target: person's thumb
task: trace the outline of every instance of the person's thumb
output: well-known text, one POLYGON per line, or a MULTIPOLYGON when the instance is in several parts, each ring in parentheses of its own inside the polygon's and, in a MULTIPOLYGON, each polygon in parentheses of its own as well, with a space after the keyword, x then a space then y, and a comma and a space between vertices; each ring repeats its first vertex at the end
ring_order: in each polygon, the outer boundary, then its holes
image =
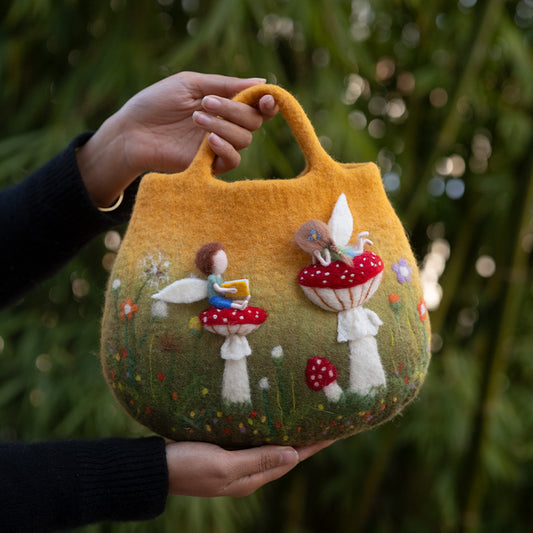
POLYGON ((258 448, 242 450, 236 452, 232 452, 232 471, 236 472, 233 479, 225 488, 224 492, 229 495, 236 496, 247 496, 265 484, 282 477, 299 463, 299 454, 294 448, 282 446, 263 446, 258 448))

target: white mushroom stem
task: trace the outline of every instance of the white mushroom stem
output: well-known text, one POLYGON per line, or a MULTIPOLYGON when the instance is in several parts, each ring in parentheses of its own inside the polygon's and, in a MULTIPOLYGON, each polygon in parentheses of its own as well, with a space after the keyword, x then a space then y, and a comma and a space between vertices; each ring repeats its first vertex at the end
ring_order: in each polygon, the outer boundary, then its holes
POLYGON ((225 364, 222 383, 222 399, 230 403, 251 403, 251 398, 246 359, 252 352, 248 342, 245 336, 233 334, 227 336, 221 348, 221 357, 225 360, 225 364))
POLYGON ((373 388, 386 385, 386 379, 379 354, 375 336, 378 332, 379 327, 383 324, 377 314, 361 306, 338 313, 338 342, 348 342, 350 354, 350 381, 349 390, 363 395, 369 394, 373 388))
POLYGON ((251 397, 248 377, 246 357, 237 360, 233 359, 226 360, 224 369, 222 385, 222 399, 227 402, 232 403, 251 403, 251 397))
POLYGON ((335 381, 327 385, 323 389, 323 390, 327 398, 332 402, 338 402, 343 392, 341 388, 336 381, 335 381))

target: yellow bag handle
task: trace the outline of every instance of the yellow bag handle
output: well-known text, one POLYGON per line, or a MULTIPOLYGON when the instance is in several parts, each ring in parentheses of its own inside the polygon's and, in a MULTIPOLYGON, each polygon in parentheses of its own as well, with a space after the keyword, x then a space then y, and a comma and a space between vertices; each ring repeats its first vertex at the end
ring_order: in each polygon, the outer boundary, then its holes
MULTIPOLYGON (((288 124, 304 155, 306 162, 306 167, 302 174, 314 169, 324 166, 329 166, 337 164, 323 148, 306 113, 294 96, 284 89, 276 85, 268 84, 263 84, 246 89, 235 96, 233 100, 251 105, 257 105, 261 97, 268 95, 272 95, 279 107, 282 115, 288 124)), ((210 174, 215 155, 208 145, 206 136, 189 168, 205 175, 210 174)))

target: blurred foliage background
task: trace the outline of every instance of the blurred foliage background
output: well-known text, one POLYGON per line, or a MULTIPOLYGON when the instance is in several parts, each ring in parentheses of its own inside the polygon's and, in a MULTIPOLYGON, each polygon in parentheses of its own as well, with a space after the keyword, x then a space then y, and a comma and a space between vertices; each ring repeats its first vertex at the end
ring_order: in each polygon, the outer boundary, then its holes
MULTIPOLYGON (((533 490, 533 320, 531 254, 533 247, 533 1, 471 0, 422 2, 393 0, 223 0, 16 0, 0 6, 0 185, 19 181, 62 148, 79 132, 95 128, 137 91, 174 71, 191 70, 241 76, 263 76, 293 92, 308 112, 325 148, 340 161, 377 161, 390 198, 405 224, 420 263, 433 325, 433 359, 428 380, 418 400, 400 418, 373 431, 341 442, 301 465, 292 474, 245 499, 170 498, 165 514, 152 523, 90 526, 83 532, 164 531, 287 533, 322 532, 473 532, 530 531, 533 490)), ((101 376, 98 358, 99 322, 106 279, 124 227, 97 240, 52 280, 0 315, 0 438, 26 440, 142 434, 142 430, 117 408, 101 376)), ((301 154, 281 116, 258 132, 233 177, 294 176, 304 167, 301 154)), ((9 250, 2 250, 2 260, 9 260, 9 250)))

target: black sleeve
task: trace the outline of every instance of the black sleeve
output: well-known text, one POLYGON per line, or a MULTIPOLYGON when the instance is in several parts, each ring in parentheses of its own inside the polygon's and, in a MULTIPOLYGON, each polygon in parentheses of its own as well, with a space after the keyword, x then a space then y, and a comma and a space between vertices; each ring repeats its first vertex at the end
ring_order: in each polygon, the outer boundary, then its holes
POLYGON ((75 150, 87 141, 92 133, 86 133, 79 136, 63 151, 23 181, 0 192, 0 247, 2 251, 0 265, 0 308, 4 307, 65 265, 81 248, 97 235, 129 219, 137 191, 139 180, 135 181, 126 191, 123 203, 115 212, 103 213, 94 206, 84 186, 76 161, 75 150))
POLYGON ((23 444, 15 443, 0 444, 0 531, 13 533, 22 532, 45 532, 77 527, 98 522, 144 520, 152 519, 164 511, 168 489, 168 477, 164 440, 158 436, 140 439, 106 439, 95 441, 62 441, 51 443, 23 444))

